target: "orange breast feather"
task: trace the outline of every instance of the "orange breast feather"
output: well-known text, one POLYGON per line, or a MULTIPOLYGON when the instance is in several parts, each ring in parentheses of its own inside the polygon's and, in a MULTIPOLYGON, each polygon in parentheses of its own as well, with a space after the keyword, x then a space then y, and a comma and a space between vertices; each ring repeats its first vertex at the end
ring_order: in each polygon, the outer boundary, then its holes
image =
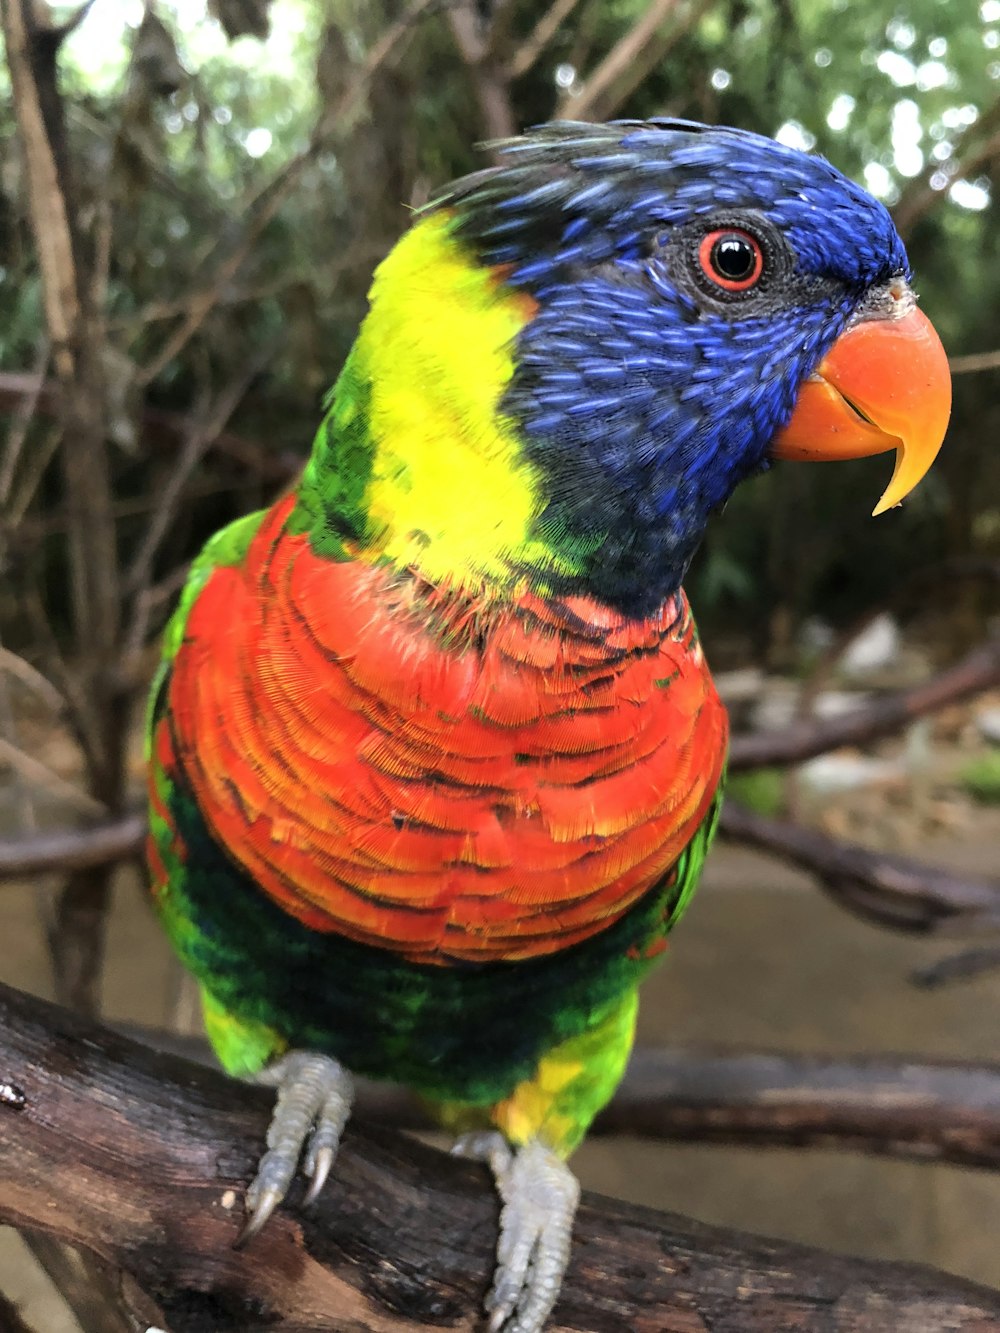
POLYGON ((337 563, 314 557, 306 538, 284 530, 291 501, 283 501, 265 521, 243 565, 215 570, 191 611, 170 684, 171 746, 215 835, 277 903, 313 928, 392 948, 420 961, 522 959, 580 942, 618 917, 668 870, 706 813, 725 762, 726 720, 697 643, 683 593, 641 624, 579 597, 557 604, 528 595, 501 607, 446 597, 363 562, 337 563))

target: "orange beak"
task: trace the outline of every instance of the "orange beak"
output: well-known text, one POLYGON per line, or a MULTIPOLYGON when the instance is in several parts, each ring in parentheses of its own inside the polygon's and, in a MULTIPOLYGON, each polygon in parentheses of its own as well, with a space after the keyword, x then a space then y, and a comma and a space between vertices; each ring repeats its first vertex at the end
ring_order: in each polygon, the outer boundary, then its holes
POLYGON ((951 409, 951 381, 945 351, 930 321, 917 309, 908 290, 892 289, 892 308, 885 316, 864 320, 845 331, 802 387, 792 418, 772 443, 771 454, 779 458, 818 461, 864 457, 895 449, 895 471, 873 514, 877 515, 899 503, 924 477, 938 453, 946 431, 951 409))

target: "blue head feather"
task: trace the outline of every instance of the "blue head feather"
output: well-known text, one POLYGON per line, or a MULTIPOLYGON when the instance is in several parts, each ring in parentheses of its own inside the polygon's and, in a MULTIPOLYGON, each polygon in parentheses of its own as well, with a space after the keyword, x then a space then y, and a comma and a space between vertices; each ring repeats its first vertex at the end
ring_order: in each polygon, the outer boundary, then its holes
POLYGON ((587 592, 631 614, 648 614, 680 584, 712 511, 723 505, 739 481, 767 466, 767 448, 793 410, 799 388, 871 292, 908 273, 905 251, 885 208, 825 161, 747 132, 672 121, 550 125, 500 145, 502 164, 455 183, 436 203, 454 209, 458 231, 485 264, 506 267, 506 282, 533 295, 539 310, 518 339, 515 373, 500 408, 517 423, 526 455, 546 479, 548 502, 539 522, 540 535, 580 572, 562 583, 565 591, 587 592), (698 243, 708 231, 729 226, 753 231, 765 251, 765 276, 751 294, 736 299, 707 285, 696 264, 698 243))

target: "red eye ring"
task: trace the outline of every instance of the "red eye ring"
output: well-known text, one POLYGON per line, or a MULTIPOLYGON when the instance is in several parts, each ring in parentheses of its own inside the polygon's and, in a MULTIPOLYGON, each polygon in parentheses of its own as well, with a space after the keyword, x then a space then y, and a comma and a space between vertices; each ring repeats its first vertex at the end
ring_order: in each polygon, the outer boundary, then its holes
POLYGON ((725 228, 711 231, 699 242, 698 257, 702 271, 712 284, 728 292, 739 293, 747 291, 756 285, 763 273, 764 259, 760 244, 752 234, 737 228, 725 228))

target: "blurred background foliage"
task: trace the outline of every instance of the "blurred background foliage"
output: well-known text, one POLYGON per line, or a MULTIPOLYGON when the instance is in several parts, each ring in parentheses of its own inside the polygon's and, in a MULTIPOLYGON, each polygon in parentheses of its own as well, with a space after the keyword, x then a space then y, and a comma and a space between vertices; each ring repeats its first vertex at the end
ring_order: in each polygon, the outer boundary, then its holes
MULTIPOLYGON (((101 289, 116 518, 123 568, 141 549, 151 517, 177 469, 177 448, 156 446, 156 413, 212 418, 253 450, 192 448, 182 498, 152 558, 151 585, 170 591, 201 541, 229 518, 269 498, 309 446, 324 391, 334 379, 359 321, 372 269, 431 189, 482 161, 476 142, 550 117, 677 116, 737 124, 822 153, 892 206, 907 241, 922 301, 953 356, 1000 349, 1000 233, 996 221, 1000 128, 1000 0, 575 0, 405 4, 397 0, 95 0, 61 45, 60 60, 80 217, 101 289)), ((999 368, 956 376, 954 424, 937 468, 902 511, 871 520, 890 462, 884 458, 832 469, 784 465, 740 491, 710 535, 688 586, 716 661, 794 665, 803 620, 815 612, 838 628, 892 596, 949 658, 995 609, 994 562, 1000 561, 999 368)), ((0 456, 6 642, 30 650, 22 600, 39 587, 57 635, 64 618, 63 496, 43 413, 0 456)), ((17 378, 48 366, 39 283, 8 83, 0 69, 0 407, 17 418, 17 378)), ((165 595, 143 623, 153 635, 170 607, 165 595)), ((53 22, 73 17, 56 5, 53 22)))

